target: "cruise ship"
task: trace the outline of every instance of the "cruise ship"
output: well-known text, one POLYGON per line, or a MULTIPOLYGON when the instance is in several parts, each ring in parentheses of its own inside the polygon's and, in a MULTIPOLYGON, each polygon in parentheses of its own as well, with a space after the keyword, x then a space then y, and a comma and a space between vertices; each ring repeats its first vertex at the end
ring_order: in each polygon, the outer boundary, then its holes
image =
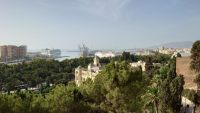
POLYGON ((49 49, 47 48, 41 51, 41 55, 48 56, 48 57, 57 58, 61 57, 61 50, 59 49, 49 49))

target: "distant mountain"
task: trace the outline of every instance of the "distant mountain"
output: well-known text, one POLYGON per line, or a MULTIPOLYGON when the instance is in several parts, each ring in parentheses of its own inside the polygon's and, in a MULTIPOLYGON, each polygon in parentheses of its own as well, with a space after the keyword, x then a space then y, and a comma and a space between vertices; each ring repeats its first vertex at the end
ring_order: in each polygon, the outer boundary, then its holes
POLYGON ((162 47, 171 48, 191 48, 193 44, 193 42, 191 41, 184 41, 182 42, 175 42, 167 43, 155 46, 149 47, 150 48, 158 48, 162 47))

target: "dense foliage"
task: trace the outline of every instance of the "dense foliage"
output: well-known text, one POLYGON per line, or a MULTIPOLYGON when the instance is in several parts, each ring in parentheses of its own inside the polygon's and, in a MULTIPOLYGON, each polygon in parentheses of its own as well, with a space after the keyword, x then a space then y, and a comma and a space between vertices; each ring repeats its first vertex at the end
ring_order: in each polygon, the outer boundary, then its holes
POLYGON ((66 84, 70 81, 74 79, 74 69, 79 66, 79 65, 84 66, 88 65, 92 60, 92 58, 79 58, 81 59, 76 59, 66 60, 62 62, 59 62, 55 60, 35 60, 31 62, 25 62, 21 64, 13 65, 0 64, 0 90, 8 91, 20 89, 22 85, 23 86, 26 88, 29 87, 35 87, 43 83, 45 83, 50 84, 48 83, 55 84, 61 84, 59 83, 66 84))
POLYGON ((152 113, 176 113, 180 112, 181 104, 181 97, 184 83, 183 76, 178 76, 176 73, 176 64, 175 58, 171 59, 167 55, 159 54, 147 56, 135 56, 125 52, 123 55, 112 58, 104 58, 99 61, 105 65, 101 71, 94 80, 88 79, 78 87, 73 83, 74 75, 74 69, 80 65, 84 67, 92 62, 92 58, 85 58, 66 60, 62 62, 51 60, 36 60, 32 62, 15 65, 7 65, 1 64, 0 69, 1 88, 8 90, 16 90, 17 86, 23 84, 28 84, 29 87, 34 87, 45 82, 54 84, 53 87, 46 87, 41 92, 21 91, 11 94, 6 94, 4 93, 0 94, 0 113, 109 113, 121 113, 134 112, 141 113, 139 112, 149 111, 152 113), (147 71, 143 73, 141 67, 134 68, 129 65, 130 62, 134 62, 139 60, 145 60, 147 63, 147 71), (161 63, 161 67, 152 65, 152 62, 161 63))
POLYGON ((193 45, 193 46, 191 50, 191 58, 192 60, 191 65, 191 69, 195 70, 196 72, 200 72, 200 41, 196 41, 193 45))
POLYGON ((99 75, 95 78, 94 83, 86 81, 80 88, 84 93, 82 94, 87 95, 89 95, 86 97, 90 100, 90 104, 94 105, 96 107, 101 109, 105 111, 109 111, 115 113, 139 112, 141 112, 143 103, 141 97, 144 93, 146 85, 146 81, 144 77, 142 76, 142 72, 140 68, 133 68, 125 62, 120 62, 116 63, 112 62, 106 66, 99 75))
POLYGON ((198 106, 200 103, 198 102, 198 98, 200 98, 200 40, 199 40, 195 42, 192 47, 191 52, 191 58, 192 60, 190 65, 191 69, 195 71, 197 73, 196 78, 194 82, 197 84, 197 88, 196 92, 193 96, 195 99, 192 101, 196 104, 195 105, 194 113, 197 105, 198 106))
POLYGON ((196 82, 198 88, 200 89, 200 41, 196 41, 193 45, 192 49, 191 50, 191 55, 192 53, 191 57, 192 61, 191 62, 191 69, 192 69, 197 72, 196 78, 195 82, 196 82))
MULTIPOLYGON (((168 70, 166 74, 162 75, 162 74, 160 75, 163 76, 160 82, 160 96, 162 99, 161 108, 163 113, 167 112, 167 108, 173 112, 176 113, 180 112, 181 104, 181 99, 183 89, 184 81, 183 75, 177 75, 176 72, 176 60, 175 58, 169 61, 171 62, 164 68, 168 68, 168 70), (167 77, 166 75, 167 74, 167 77)), ((164 73, 165 72, 162 72, 160 73, 164 73)))
POLYGON ((121 62, 117 63, 112 62, 107 65, 95 79, 93 83, 90 79, 79 87, 75 86, 75 84, 70 82, 65 86, 63 85, 58 85, 47 94, 39 94, 28 92, 24 92, 26 93, 21 92, 14 94, 6 95, 8 94, 2 94, 0 97, 0 111, 3 113, 57 113, 55 112, 62 113, 87 113, 100 112, 100 113, 109 111, 115 113, 137 112, 141 112, 143 103, 141 96, 145 93, 146 82, 145 78, 142 76, 142 72, 140 68, 133 68, 125 62, 121 62), (3 109, 7 107, 9 109, 3 109))

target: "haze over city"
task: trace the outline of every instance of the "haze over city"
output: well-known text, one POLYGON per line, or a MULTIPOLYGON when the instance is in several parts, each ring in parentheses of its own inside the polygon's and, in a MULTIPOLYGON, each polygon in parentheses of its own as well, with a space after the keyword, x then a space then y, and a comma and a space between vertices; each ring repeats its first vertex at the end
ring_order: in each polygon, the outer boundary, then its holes
POLYGON ((200 26, 200 1, 198 0, 145 0, 71 0, 32 0, 0 0, 0 45, 9 44, 21 45, 22 44, 28 45, 29 49, 53 48, 68 49, 76 49, 79 44, 85 43, 89 48, 96 49, 112 49, 135 48, 147 47, 169 42, 184 41, 193 41, 198 40, 200 36, 199 32, 200 26))
POLYGON ((200 113, 200 12, 200 0, 0 0, 0 113, 200 113))

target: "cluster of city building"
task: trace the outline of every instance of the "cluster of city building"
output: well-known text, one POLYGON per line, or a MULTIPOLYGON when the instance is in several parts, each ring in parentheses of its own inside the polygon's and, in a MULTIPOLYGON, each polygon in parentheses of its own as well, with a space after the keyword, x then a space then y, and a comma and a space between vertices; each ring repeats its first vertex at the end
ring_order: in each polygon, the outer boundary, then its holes
POLYGON ((172 54, 179 53, 183 56, 190 56, 191 54, 190 55, 191 48, 170 48, 160 47, 162 48, 154 49, 155 52, 158 52, 164 54, 172 54))
POLYGON ((136 55, 144 56, 147 55, 154 55, 156 53, 152 50, 146 49, 137 49, 139 50, 135 50, 137 51, 133 53, 136 55))
POLYGON ((27 46, 23 45, 19 46, 13 45, 2 45, 4 46, 0 46, 0 57, 2 61, 6 61, 10 59, 15 60, 13 59, 18 59, 25 58, 27 54, 27 46))
POLYGON ((109 58, 117 56, 123 54, 120 52, 115 52, 117 51, 114 52, 110 50, 96 50, 90 51, 88 47, 86 45, 82 44, 83 45, 79 45, 80 57, 85 57, 98 56, 100 58, 102 58, 111 57, 109 58))
POLYGON ((115 57, 116 55, 114 52, 110 51, 99 51, 95 53, 95 56, 98 56, 99 58, 110 57, 115 57))
POLYGON ((135 49, 134 52, 130 51, 131 52, 136 55, 142 55, 140 56, 148 55, 152 55, 156 53, 154 52, 158 52, 159 53, 171 55, 179 53, 182 55, 180 56, 190 56, 190 52, 191 48, 170 48, 160 47, 162 48, 150 49, 135 49))
MULTIPOLYGON (((88 78, 92 80, 94 80, 94 79, 96 76, 101 70, 102 66, 99 62, 99 58, 112 57, 118 56, 117 55, 117 54, 113 52, 109 51, 99 51, 94 54, 94 62, 88 65, 88 68, 84 68, 79 66, 79 67, 75 69, 75 82, 78 86, 83 82, 87 80, 88 78)), ((134 50, 134 53, 132 50, 132 54, 139 55, 152 55, 156 53, 154 52, 159 52, 159 53, 172 55, 172 57, 177 57, 177 53, 180 53, 182 57, 183 56, 190 56, 190 48, 178 48, 180 49, 174 48, 167 48, 161 47, 163 48, 155 49, 156 50, 144 49, 134 50)), ((141 67, 142 71, 146 71, 145 66, 146 66, 146 62, 142 61, 137 61, 139 62, 134 62, 130 63, 130 66, 133 67, 141 67)), ((153 66, 160 66, 160 64, 158 63, 153 63, 153 66)))

